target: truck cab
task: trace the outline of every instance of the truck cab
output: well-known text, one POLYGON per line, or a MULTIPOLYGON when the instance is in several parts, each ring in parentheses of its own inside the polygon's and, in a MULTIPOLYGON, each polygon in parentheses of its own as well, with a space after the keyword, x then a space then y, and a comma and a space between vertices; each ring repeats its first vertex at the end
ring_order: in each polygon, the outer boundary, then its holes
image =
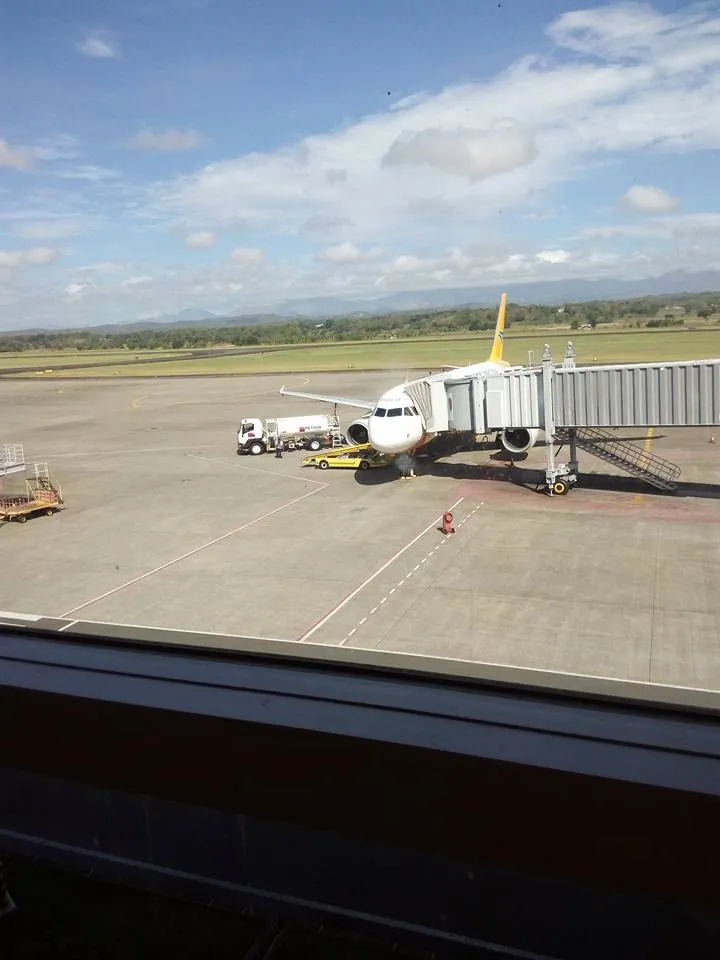
POLYGON ((267 438, 263 422, 257 418, 243 418, 240 423, 237 434, 237 450, 238 454, 245 453, 250 453, 254 455, 258 455, 264 453, 267 448, 267 438))

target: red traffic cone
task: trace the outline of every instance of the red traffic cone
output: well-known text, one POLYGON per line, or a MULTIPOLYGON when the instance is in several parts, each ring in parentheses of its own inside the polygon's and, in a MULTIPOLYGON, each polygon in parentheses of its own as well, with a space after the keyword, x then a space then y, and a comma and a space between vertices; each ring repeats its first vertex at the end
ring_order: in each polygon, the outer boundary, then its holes
POLYGON ((453 525, 453 517, 452 513, 448 511, 443 514, 442 526, 442 530, 445 535, 451 534, 455 534, 455 529, 453 525))

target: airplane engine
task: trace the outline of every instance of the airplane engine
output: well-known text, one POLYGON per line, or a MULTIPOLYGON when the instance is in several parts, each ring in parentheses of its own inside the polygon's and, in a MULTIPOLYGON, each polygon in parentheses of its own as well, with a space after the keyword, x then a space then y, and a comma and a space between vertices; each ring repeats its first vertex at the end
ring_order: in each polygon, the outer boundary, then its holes
POLYGON ((534 429, 519 428, 521 429, 506 429, 500 432, 498 436, 499 443, 506 452, 513 454, 520 454, 525 452, 532 448, 536 441, 539 431, 534 429))
POLYGON ((368 443, 368 423, 369 417, 354 420, 349 426, 345 432, 348 439, 352 444, 364 444, 368 443))

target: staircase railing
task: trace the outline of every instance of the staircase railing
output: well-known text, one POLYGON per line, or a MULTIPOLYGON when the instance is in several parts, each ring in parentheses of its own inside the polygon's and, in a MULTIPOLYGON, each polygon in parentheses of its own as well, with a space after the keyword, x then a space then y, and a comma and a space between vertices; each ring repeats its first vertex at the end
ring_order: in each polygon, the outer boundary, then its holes
POLYGON ((660 489, 671 490, 676 489, 681 470, 677 465, 637 446, 630 441, 620 439, 607 430, 591 427, 577 427, 579 428, 557 428, 555 437, 562 442, 570 442, 574 429, 576 445, 587 452, 647 481, 660 489))

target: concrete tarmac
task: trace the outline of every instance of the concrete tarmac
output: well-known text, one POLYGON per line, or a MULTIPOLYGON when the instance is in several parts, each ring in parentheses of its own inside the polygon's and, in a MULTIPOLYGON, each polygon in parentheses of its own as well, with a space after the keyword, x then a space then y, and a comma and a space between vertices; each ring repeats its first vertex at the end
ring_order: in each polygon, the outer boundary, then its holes
MULTIPOLYGON (((421 464, 418 478, 402 481, 394 468, 361 472, 302 468, 302 453, 252 458, 235 455, 235 430, 240 417, 295 415, 325 407, 313 402, 279 397, 279 386, 370 399, 403 377, 404 372, 348 373, 211 379, 27 381, 0 380, 0 401, 4 415, 0 442, 23 442, 28 460, 46 461, 63 488, 67 509, 54 517, 0 525, 0 610, 77 619, 280 639, 302 643, 385 650, 575 674, 716 690, 720 687, 720 442, 711 444, 711 429, 617 431, 682 467, 680 490, 668 496, 580 452, 581 483, 568 496, 549 498, 534 489, 545 465, 542 446, 511 467, 495 449, 476 450, 421 464), (452 508, 457 533, 446 537, 439 529, 441 514, 452 508)), ((354 417, 346 407, 339 411, 345 425, 354 417)))

